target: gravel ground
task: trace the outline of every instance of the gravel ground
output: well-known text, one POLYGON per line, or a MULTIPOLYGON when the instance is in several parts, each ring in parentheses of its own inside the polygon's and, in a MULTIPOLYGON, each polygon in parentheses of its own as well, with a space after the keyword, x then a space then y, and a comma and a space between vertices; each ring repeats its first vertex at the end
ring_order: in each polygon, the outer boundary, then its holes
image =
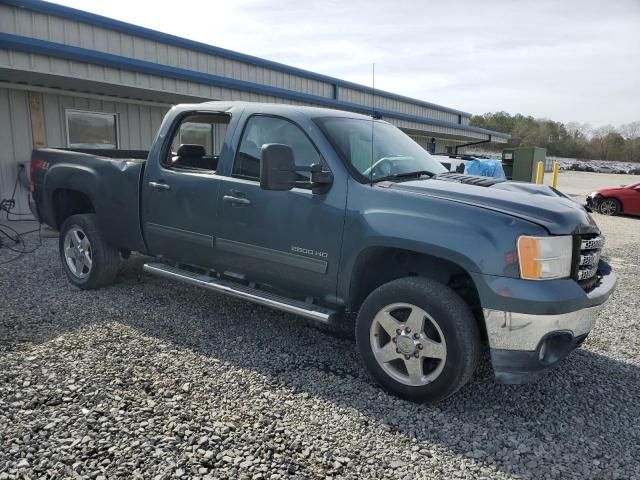
MULTIPOLYGON (((0 480, 11 478, 258 478, 626 478, 640 478, 640 333, 639 313, 640 219, 595 217, 609 239, 606 250, 619 275, 618 289, 586 343, 537 385, 503 386, 494 384, 487 365, 452 399, 434 406, 412 404, 387 395, 368 379, 359 362, 352 339, 320 332, 296 317, 143 274, 140 257, 131 260, 116 286, 84 293, 67 283, 56 253, 56 239, 44 239, 42 248, 0 268, 0 480)), ((0 250, 0 262, 9 258, 7 250, 0 250)))

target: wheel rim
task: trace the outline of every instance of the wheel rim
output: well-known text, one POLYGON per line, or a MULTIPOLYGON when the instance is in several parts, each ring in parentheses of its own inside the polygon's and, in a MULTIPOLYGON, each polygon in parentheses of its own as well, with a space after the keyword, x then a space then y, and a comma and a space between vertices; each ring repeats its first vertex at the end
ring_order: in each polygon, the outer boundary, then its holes
POLYGON ((64 245, 64 255, 66 263, 71 273, 76 277, 81 279, 86 277, 90 274, 92 267, 92 250, 91 245, 87 236, 79 227, 73 227, 65 234, 64 245))
POLYGON ((414 305, 406 303, 394 303, 383 308, 375 316, 370 329, 370 342, 374 357, 382 369, 395 380, 403 384, 411 386, 422 386, 433 382, 441 373, 446 362, 447 350, 445 339, 441 329, 435 320, 423 309, 414 305))
POLYGON ((617 208, 616 203, 612 200, 604 200, 600 205, 600 212, 605 215, 612 215, 616 212, 617 208))

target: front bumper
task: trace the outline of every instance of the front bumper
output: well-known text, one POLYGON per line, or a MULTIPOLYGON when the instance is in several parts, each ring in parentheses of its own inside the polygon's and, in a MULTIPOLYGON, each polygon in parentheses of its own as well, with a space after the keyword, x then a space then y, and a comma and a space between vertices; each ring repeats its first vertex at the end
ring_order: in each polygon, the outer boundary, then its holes
POLYGON ((594 193, 592 193, 588 195, 586 199, 585 206, 592 211, 597 211, 601 198, 600 194, 594 193))
MULTIPOLYGON (((560 361, 584 341, 594 326, 599 315, 615 288, 616 276, 604 261, 601 266, 604 273, 598 286, 588 293, 582 291, 583 301, 578 309, 567 311, 561 306, 562 298, 556 298, 558 308, 548 311, 540 312, 527 308, 522 308, 526 313, 511 310, 485 308, 484 313, 486 328, 496 380, 501 383, 527 383, 533 381, 560 361)), ((514 307, 526 305, 516 298, 511 297, 514 307)), ((573 295, 566 298, 570 303, 575 304, 575 299, 573 295)), ((545 282, 536 282, 534 286, 539 288, 545 282)))

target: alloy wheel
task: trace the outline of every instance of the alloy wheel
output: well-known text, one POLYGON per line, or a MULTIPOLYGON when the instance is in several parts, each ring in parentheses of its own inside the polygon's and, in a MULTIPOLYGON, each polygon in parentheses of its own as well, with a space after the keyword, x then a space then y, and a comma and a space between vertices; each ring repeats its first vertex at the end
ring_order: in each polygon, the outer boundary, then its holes
POLYGON ((443 333, 436 321, 424 310, 418 306, 406 303, 394 303, 383 308, 375 316, 370 328, 370 343, 375 358, 379 365, 390 377, 403 384, 411 386, 423 386, 432 382, 439 376, 443 369, 446 361, 447 349, 443 333))
POLYGON ((87 236, 79 227, 74 226, 66 232, 64 243, 64 252, 65 260, 69 269, 74 276, 78 278, 86 278, 91 272, 93 261, 93 254, 91 245, 87 236))

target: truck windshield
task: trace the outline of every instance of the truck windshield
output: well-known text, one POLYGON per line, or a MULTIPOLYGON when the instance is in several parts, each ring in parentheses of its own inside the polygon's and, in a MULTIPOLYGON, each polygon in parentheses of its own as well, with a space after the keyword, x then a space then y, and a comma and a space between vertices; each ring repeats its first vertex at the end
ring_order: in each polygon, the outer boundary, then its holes
POLYGON ((406 179, 414 176, 439 174, 448 171, 424 149, 399 129, 383 121, 338 117, 316 118, 316 122, 343 160, 352 167, 352 171, 359 181, 379 181, 385 179, 406 179))

